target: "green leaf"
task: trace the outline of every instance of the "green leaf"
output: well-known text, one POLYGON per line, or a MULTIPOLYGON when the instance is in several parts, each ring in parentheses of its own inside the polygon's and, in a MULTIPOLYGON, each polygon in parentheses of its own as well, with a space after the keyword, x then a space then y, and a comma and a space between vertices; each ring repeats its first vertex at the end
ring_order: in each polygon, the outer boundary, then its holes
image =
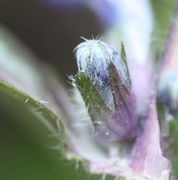
POLYGON ((175 12, 176 7, 178 2, 178 0, 160 0, 154 1, 156 0, 151 0, 155 23, 154 24, 154 28, 152 37, 152 41, 150 47, 154 49, 159 56, 162 54, 165 47, 166 42, 171 25, 173 16, 175 12))
POLYGON ((173 166, 174 172, 176 176, 176 179, 178 179, 178 114, 174 120, 170 122, 170 134, 172 141, 172 145, 171 147, 174 154, 173 159, 173 166))
POLYGON ((166 145, 167 146, 163 146, 164 150, 163 148, 164 155, 166 155, 166 157, 171 157, 173 165, 172 164, 173 172, 173 176, 171 179, 171 180, 175 180, 175 174, 178 179, 178 116, 176 117, 169 113, 169 110, 163 105, 158 101, 157 104, 158 117, 161 129, 161 131, 163 134, 162 140, 165 141, 166 145), (166 131, 167 136, 164 135, 165 132, 163 131, 166 131), (168 132, 167 127, 168 129, 169 127, 169 135, 168 132), (166 130, 165 128, 166 126, 166 130))
POLYGON ((60 148, 64 153, 64 146, 63 142, 64 138, 64 131, 62 123, 60 121, 56 115, 50 110, 47 107, 35 100, 33 98, 17 89, 14 87, 2 81, 0 81, 0 92, 5 94, 14 98, 26 106, 47 128, 54 134, 58 133, 58 136, 60 133, 60 141, 57 142, 60 143, 60 148))
MULTIPOLYGON (((1 84, 0 97, 0 143, 1 141, 0 150, 0 179, 5 180, 60 180, 69 180, 74 179, 79 180, 88 179, 99 179, 98 176, 93 176, 89 175, 79 163, 66 161, 63 156, 60 152, 61 145, 59 144, 61 136, 61 134, 57 133, 56 128, 49 128, 44 121, 43 116, 53 116, 47 109, 43 109, 42 115, 40 110, 35 113, 31 111, 34 107, 44 107, 30 98, 28 103, 25 104, 23 100, 23 96, 27 96, 25 94, 18 92, 13 88, 1 84), (12 90, 16 94, 15 98, 11 92, 12 90), (10 90, 6 89, 10 88, 10 90), (43 115, 46 113, 47 115, 43 115)), ((50 121, 56 121, 55 118, 50 119, 50 121)))

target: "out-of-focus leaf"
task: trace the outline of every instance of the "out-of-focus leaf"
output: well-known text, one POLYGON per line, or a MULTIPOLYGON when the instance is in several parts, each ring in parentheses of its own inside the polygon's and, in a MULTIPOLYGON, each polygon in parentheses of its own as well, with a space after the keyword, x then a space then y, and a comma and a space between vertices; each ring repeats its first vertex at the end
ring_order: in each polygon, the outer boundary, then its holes
POLYGON ((51 84, 49 82, 53 77, 58 84, 59 84, 57 77, 53 75, 53 71, 51 74, 51 69, 47 65, 41 64, 36 56, 17 39, 13 36, 11 32, 5 28, 0 26, 0 80, 1 80, 13 86, 23 92, 31 96, 35 100, 44 104, 51 110, 56 114, 60 114, 60 107, 56 107, 56 101, 51 92, 51 84))
POLYGON ((171 142, 171 147, 170 147, 173 153, 174 154, 172 160, 173 158, 173 170, 175 171, 172 173, 176 175, 176 178, 172 178, 176 180, 177 178, 178 180, 178 113, 177 116, 169 123, 170 125, 170 136, 172 141, 171 142))
MULTIPOLYGON (((8 180, 13 179, 17 180, 26 179, 50 180, 65 179, 77 179, 77 180, 91 178, 82 168, 75 168, 79 163, 73 160, 69 161, 65 160, 65 155, 64 140, 67 141, 66 135, 64 137, 64 130, 60 120, 65 117, 66 113, 68 114, 70 110, 69 103, 63 95, 67 96, 56 77, 47 70, 45 66, 37 62, 36 57, 5 29, 1 27, 0 30, 0 100, 1 114, 2 132, 2 144, 3 148, 0 148, 2 158, 0 158, 0 179, 8 180)), ((92 176, 92 179, 98 179, 98 176, 92 176)), ((65 142, 66 146, 69 142, 65 142)))
POLYGON ((22 93, 20 98, 20 93, 13 89, 7 90, 9 87, 4 85, 4 88, 2 92, 2 85, 1 83, 0 98, 0 139, 1 143, 0 148, 0 179, 5 180, 46 180, 70 180, 97 179, 99 178, 94 176, 90 177, 84 170, 79 170, 79 168, 76 168, 77 164, 73 162, 69 162, 65 160, 61 155, 59 148, 61 147, 59 141, 61 137, 58 133, 54 134, 54 129, 48 127, 43 118, 44 114, 48 114, 48 116, 54 116, 47 109, 40 105, 30 98, 29 103, 25 104, 24 101, 21 101, 25 95, 22 93), (43 107, 42 111, 38 110, 37 112, 38 116, 34 115, 33 108, 35 109, 38 107, 43 107), (15 96, 10 92, 12 91, 17 95, 15 96), (36 106, 35 108, 32 106, 36 106))
MULTIPOLYGON (((65 141, 66 152, 62 146, 60 150, 65 153, 62 153, 63 157, 71 158, 70 163, 72 162, 80 161, 84 156, 87 159, 96 159, 97 155, 101 155, 100 150, 97 149, 93 141, 95 141, 93 136, 91 136, 90 129, 87 128, 88 124, 81 129, 78 126, 79 123, 78 120, 81 120, 80 113, 81 115, 81 109, 73 106, 71 101, 65 89, 58 80, 58 79, 50 69, 39 62, 33 54, 26 48, 5 29, 0 28, 0 44, 1 42, 0 50, 0 54, 4 54, 4 56, 0 56, 0 70, 1 90, 6 93, 16 98, 29 108, 37 119, 43 119, 42 123, 46 124, 46 123, 53 127, 53 123, 55 123, 56 117, 59 117, 61 121, 65 127, 65 136, 60 137, 59 143, 63 143, 64 139, 65 141), (41 104, 45 104, 45 106, 41 104)), ((87 115, 82 118, 82 121, 88 118, 87 115)), ((105 156, 104 152, 101 156, 105 156)), ((56 122, 59 124, 59 121, 56 122)))
POLYGON ((158 54, 159 56, 162 53, 165 47, 165 43, 167 39, 171 24, 173 19, 172 20, 173 15, 175 12, 176 7, 178 3, 178 0, 152 0, 152 6, 155 20, 153 33, 152 42, 150 47, 154 48, 158 54))
POLYGON ((173 165, 172 164, 173 171, 171 176, 171 180, 176 180, 178 177, 178 113, 175 117, 171 114, 169 112, 162 104, 158 103, 157 102, 157 107, 159 116, 161 131, 161 136, 162 148, 165 156, 172 159, 173 165), (175 176, 176 174, 176 178, 175 176))
POLYGON ((2 81, 0 81, 0 92, 5 94, 14 98, 26 106, 27 109, 28 107, 30 111, 35 115, 37 119, 41 121, 42 125, 43 123, 50 132, 51 130, 51 135, 56 135, 58 145, 60 142, 60 150, 64 150, 63 148, 64 132, 63 127, 57 116, 45 106, 36 101, 28 95, 20 91, 14 87, 2 81))

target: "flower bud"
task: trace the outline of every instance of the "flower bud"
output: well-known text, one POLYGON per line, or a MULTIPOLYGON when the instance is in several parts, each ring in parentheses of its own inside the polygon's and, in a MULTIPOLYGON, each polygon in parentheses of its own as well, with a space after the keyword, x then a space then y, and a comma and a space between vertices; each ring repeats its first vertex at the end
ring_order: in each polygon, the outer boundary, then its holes
POLYGON ((99 40, 87 40, 85 41, 80 44, 75 48, 76 52, 76 56, 78 68, 79 71, 81 71, 85 72, 92 82, 100 95, 104 101, 108 106, 113 107, 113 100, 110 85, 108 71, 108 66, 111 62, 116 66, 117 70, 122 82, 125 86, 129 87, 129 81, 127 71, 124 63, 118 58, 117 57, 118 53, 108 45, 105 43, 99 40))
MULTIPOLYGON (((99 40, 87 40, 76 47, 76 55, 78 68, 80 72, 84 72, 89 78, 91 82, 90 89, 93 89, 93 92, 89 92, 89 89, 87 93, 82 92, 88 87, 85 87, 78 82, 77 81, 77 85, 81 93, 86 104, 89 108, 89 113, 93 117, 93 121, 101 124, 97 126, 96 132, 100 139, 106 138, 106 135, 110 141, 127 140, 135 136, 136 128, 135 100, 131 92, 131 85, 127 66, 126 61, 122 61, 120 58, 117 58, 118 53, 107 44, 99 40), (97 100, 100 98, 103 100, 105 105, 109 107, 108 109, 102 105, 101 100, 97 100), (98 93, 99 97, 92 87, 92 85, 95 87, 98 93), (85 97, 88 95, 90 96, 90 101, 85 97), (100 101, 99 108, 95 105, 100 101), (92 99, 97 99, 91 102, 92 96, 96 96, 92 99)), ((76 79, 79 81, 79 78, 76 79)))

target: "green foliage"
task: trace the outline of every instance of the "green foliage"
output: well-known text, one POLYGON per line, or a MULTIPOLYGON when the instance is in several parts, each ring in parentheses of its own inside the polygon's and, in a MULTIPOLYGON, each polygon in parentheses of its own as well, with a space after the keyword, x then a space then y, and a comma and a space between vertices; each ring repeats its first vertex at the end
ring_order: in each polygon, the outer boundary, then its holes
POLYGON ((163 51, 165 47, 166 41, 168 37, 168 33, 169 33, 175 11, 176 7, 178 3, 178 0, 151 0, 152 4, 153 11, 155 23, 154 21, 154 27, 152 41, 150 47, 155 50, 158 55, 162 55, 163 51))
POLYGON ((63 144, 61 143, 63 140, 63 129, 60 125, 60 132, 55 122, 59 119, 48 109, 43 105, 39 103, 27 95, 23 93, 11 86, 3 82, 0 82, 0 139, 1 143, 0 148, 0 179, 7 180, 51 180, 70 180, 72 179, 81 180, 85 179, 92 180, 98 179, 98 176, 92 176, 88 174, 80 164, 74 161, 68 162, 61 151, 63 148, 63 144))
POLYGON ((38 102, 32 98, 28 95, 20 91, 14 87, 2 81, 0 81, 0 91, 12 97, 13 97, 28 107, 42 119, 47 122, 43 122, 48 126, 48 128, 55 132, 59 130, 61 133, 62 136, 63 132, 63 128, 61 123, 56 115, 45 106, 42 104, 38 102), (56 125, 59 124, 59 126, 56 125))
POLYGON ((174 156, 173 154, 173 166, 174 174, 176 175, 176 179, 178 179, 178 114, 170 123, 170 136, 172 141, 171 146, 174 156))

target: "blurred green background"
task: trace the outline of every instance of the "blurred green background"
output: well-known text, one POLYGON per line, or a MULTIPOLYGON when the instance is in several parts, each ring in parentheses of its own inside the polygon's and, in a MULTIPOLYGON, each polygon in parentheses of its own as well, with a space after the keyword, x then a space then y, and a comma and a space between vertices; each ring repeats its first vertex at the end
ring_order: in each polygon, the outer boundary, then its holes
POLYGON ((75 162, 69 162, 64 159, 61 155, 58 149, 51 148, 59 144, 54 136, 50 136, 51 132, 34 115, 21 103, 16 100, 12 97, 0 92, 0 179, 3 180, 55 180, 69 180, 73 179, 77 180, 92 179, 98 179, 98 177, 87 174, 83 167, 75 162))

